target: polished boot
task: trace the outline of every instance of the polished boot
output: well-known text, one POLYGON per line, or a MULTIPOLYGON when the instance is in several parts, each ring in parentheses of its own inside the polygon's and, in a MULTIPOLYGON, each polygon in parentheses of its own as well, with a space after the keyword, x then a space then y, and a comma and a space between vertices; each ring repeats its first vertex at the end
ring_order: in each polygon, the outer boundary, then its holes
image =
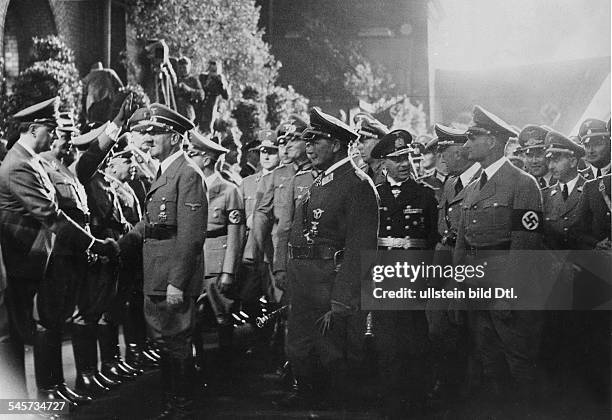
POLYGON ((142 349, 138 344, 132 343, 128 343, 126 349, 126 361, 129 365, 141 370, 152 369, 158 366, 157 362, 146 356, 143 356, 142 349))
POLYGON ((136 367, 130 364, 124 360, 121 361, 117 363, 116 362, 116 367, 122 372, 129 374, 132 374, 136 376, 140 376, 140 375, 144 374, 144 370, 136 367))
POLYGON ((185 359, 172 358, 172 371, 173 377, 172 381, 174 386, 174 414, 173 419, 181 420, 186 419, 194 419, 194 361, 192 356, 185 359))
POLYGON ((96 324, 89 324, 83 325, 77 324, 73 324, 72 333, 72 340, 74 356, 77 373, 75 384, 76 390, 81 394, 93 397, 99 396, 104 394, 110 390, 109 388, 99 382, 95 375, 97 371, 97 343, 96 324))
POLYGON ((37 398, 47 400, 62 400, 68 402, 72 409, 78 405, 77 400, 73 401, 68 395, 63 388, 58 387, 63 383, 63 378, 61 352, 61 337, 59 331, 47 329, 38 325, 34 335, 34 359, 35 379, 37 387, 37 398))
POLYGON ((136 375, 123 372, 117 368, 117 364, 121 362, 120 350, 118 342, 118 335, 117 326, 110 324, 100 324, 98 327, 98 341, 100 349, 101 369, 102 375, 112 381, 120 383, 124 381, 133 380, 136 375))
POLYGON ((65 382, 63 382, 57 386, 57 389, 61 394, 66 396, 78 406, 82 405, 86 405, 91 403, 92 399, 90 396, 82 395, 73 390, 67 386, 65 382))
POLYGON ((174 413, 175 393, 175 385, 174 380, 172 359, 168 353, 162 352, 160 362, 162 389, 162 402, 160 414, 154 419, 158 420, 171 419, 174 413))

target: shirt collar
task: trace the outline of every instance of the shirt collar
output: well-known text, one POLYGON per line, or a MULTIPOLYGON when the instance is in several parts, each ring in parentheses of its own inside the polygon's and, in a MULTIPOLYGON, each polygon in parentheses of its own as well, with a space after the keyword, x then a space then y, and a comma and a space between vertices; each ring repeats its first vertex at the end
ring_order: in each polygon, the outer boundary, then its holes
POLYGON ((502 157, 490 165, 485 169, 484 170, 487 176, 487 179, 490 180, 495 173, 500 169, 502 165, 508 161, 508 159, 504 156, 502 156, 502 157))
POLYGON ((387 180, 391 187, 398 187, 402 185, 404 181, 400 182, 393 179, 391 176, 387 175, 387 180))
POLYGON ((463 186, 467 186, 481 167, 478 163, 475 163, 472 165, 461 174, 460 173, 459 179, 460 177, 463 186))
POLYGON ((262 176, 267 174, 271 172, 272 172, 272 171, 268 169, 262 168, 261 173, 262 176))
MULTIPOLYGON (((608 174, 610 171, 612 162, 610 163, 604 167, 600 168, 601 170, 601 174, 604 175, 608 174)), ((596 178, 597 176, 597 170, 599 169, 589 163, 590 170, 592 171, 593 178, 596 178)))
POLYGON ((20 139, 16 142, 21 145, 32 157, 36 157, 37 155, 37 154, 33 149, 20 139))
POLYGON ((177 159, 183 154, 183 150, 179 150, 165 159, 161 163, 161 173, 163 174, 173 162, 177 159))
POLYGON ((219 172, 215 171, 210 175, 211 176, 205 177, 205 183, 208 191, 210 189, 216 180, 220 178, 220 176, 219 172))
POLYGON ((329 174, 339 167, 343 165, 349 161, 350 159, 350 157, 346 157, 337 162, 324 171, 324 176, 328 175, 329 174))
MULTIPOLYGON (((566 184, 568 188, 568 195, 572 193, 572 192, 575 187, 579 177, 577 174, 573 179, 567 182, 566 184)), ((563 189, 563 185, 566 185, 558 181, 560 190, 562 191, 563 189)))

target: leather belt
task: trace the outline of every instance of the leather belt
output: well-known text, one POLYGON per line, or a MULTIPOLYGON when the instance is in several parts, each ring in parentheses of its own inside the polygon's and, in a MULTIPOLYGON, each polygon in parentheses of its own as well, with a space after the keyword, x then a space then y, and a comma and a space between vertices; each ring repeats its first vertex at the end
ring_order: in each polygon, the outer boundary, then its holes
POLYGON ((215 238, 223 236, 227 236, 228 232, 227 226, 219 229, 211 230, 207 231, 206 236, 208 238, 215 238))
POLYGON ((159 240, 163 240, 170 239, 176 236, 177 230, 177 226, 173 225, 149 224, 145 225, 145 238, 155 239, 159 240))
POLYGON ((427 248, 427 242, 425 239, 407 238, 381 237, 378 237, 378 246, 380 247, 402 249, 418 248, 420 249, 427 248))
POLYGON ((295 246, 289 244, 288 249, 290 258, 295 259, 332 260, 339 260, 342 256, 344 249, 339 249, 335 247, 327 245, 317 245, 295 246))
POLYGON ((510 248, 511 242, 504 242, 496 245, 484 246, 474 246, 466 243, 466 251, 468 255, 475 255, 480 252, 489 251, 496 251, 509 250, 510 248))

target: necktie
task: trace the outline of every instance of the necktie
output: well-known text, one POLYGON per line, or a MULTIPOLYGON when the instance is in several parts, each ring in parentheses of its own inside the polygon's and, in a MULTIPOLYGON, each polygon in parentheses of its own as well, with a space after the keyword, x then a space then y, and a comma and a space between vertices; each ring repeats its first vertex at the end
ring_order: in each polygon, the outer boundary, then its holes
POLYGON ((454 187, 455 193, 456 196, 463 188, 463 185, 460 177, 459 177, 454 187))
POLYGON ((160 177, 162 173, 161 166, 161 164, 158 168, 156 175, 155 181, 156 179, 157 181, 160 177))
POLYGON ((567 184, 565 184, 563 185, 562 194, 564 201, 566 201, 568 197, 568 188, 567 184))
POLYGON ((487 183, 488 179, 486 172, 486 171, 483 170, 480 178, 479 185, 479 189, 482 190, 482 189, 486 183, 487 183))
POLYGON ((539 184, 540 188, 545 188, 547 187, 547 183, 545 178, 544 177, 540 177, 539 180, 539 184))
POLYGON ((598 168, 597 170, 596 177, 598 178, 602 176, 601 168, 598 168))

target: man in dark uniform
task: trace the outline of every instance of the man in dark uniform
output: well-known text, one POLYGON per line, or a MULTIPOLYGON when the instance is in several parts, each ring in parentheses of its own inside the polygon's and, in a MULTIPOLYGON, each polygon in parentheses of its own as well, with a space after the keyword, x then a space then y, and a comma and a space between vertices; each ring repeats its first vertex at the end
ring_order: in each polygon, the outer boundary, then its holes
POLYGON ((585 149, 586 153, 585 159, 588 167, 580 173, 585 179, 590 180, 610 173, 611 163, 611 155, 610 130, 604 121, 593 119, 587 119, 581 125, 579 131, 579 137, 581 142, 585 149))
POLYGON ((53 98, 25 109, 14 115, 15 130, 9 139, 11 147, 0 167, 0 241, 6 270, 7 286, 4 304, 8 312, 10 340, 1 344, 2 358, 15 375, 15 394, 25 397, 24 343, 30 341, 35 328, 33 317, 33 299, 44 276, 57 234, 64 245, 68 246, 76 253, 90 251, 96 254, 114 257, 119 253, 116 244, 112 239, 98 240, 59 208, 54 186, 42 165, 38 153, 49 150, 57 124, 56 119, 59 98, 53 98))
POLYGON ((520 151, 524 160, 526 172, 535 177, 541 189, 555 184, 556 182, 549 169, 546 154, 545 138, 549 130, 543 127, 535 125, 528 125, 523 128, 519 134, 518 139, 520 146, 520 151))
POLYGON ((440 172, 439 165, 440 163, 438 155, 438 139, 436 136, 426 144, 423 153, 421 164, 426 160, 425 156, 432 156, 426 159, 432 159, 435 165, 424 172, 419 181, 435 191, 436 199, 439 199, 443 191, 443 187, 447 177, 447 175, 441 171, 440 172))
POLYGON ((310 114, 310 126, 302 135, 307 144, 306 150, 314 166, 322 172, 297 207, 289 238, 289 259, 287 268, 291 309, 288 322, 287 351, 296 379, 296 387, 281 404, 293 406, 303 404, 310 405, 314 403, 315 391, 323 391, 320 387, 315 387, 315 380, 321 378, 314 366, 318 360, 326 371, 330 372, 334 395, 340 397, 349 385, 345 381, 350 364, 360 362, 365 316, 360 310, 360 251, 375 250, 378 221, 378 208, 375 188, 367 175, 353 165, 348 155, 348 144, 357 139, 357 134, 339 120, 314 108, 310 114))
MULTIPOLYGON (((476 105, 473 112, 473 122, 467 132, 468 140, 466 144, 469 159, 480 163, 482 169, 480 178, 469 185, 465 194, 453 258, 455 264, 466 264, 477 265, 482 263, 482 251, 505 251, 488 257, 487 278, 506 284, 521 286, 515 282, 530 279, 528 262, 522 262, 523 253, 518 260, 512 250, 541 250, 542 199, 537 183, 533 177, 518 169, 504 157, 504 147, 509 138, 517 135, 510 126, 498 117, 476 105)), ((494 399, 501 397, 508 374, 519 387, 520 397, 529 397, 534 390, 535 372, 535 357, 537 353, 541 326, 541 315, 532 311, 511 311, 510 303, 504 300, 497 300, 492 311, 476 311, 476 347, 483 364, 483 372, 486 388, 494 399)))
MULTIPOLYGON (((77 371, 76 389, 91 395, 98 395, 121 384, 123 378, 109 370, 118 360, 118 325, 120 321, 112 310, 117 298, 117 282, 119 270, 119 261, 111 261, 103 259, 97 259, 88 266, 86 280, 80 286, 77 306, 78 312, 73 321, 73 329, 72 333, 77 371), (100 358, 103 372, 98 369, 98 343, 100 347, 100 358)), ((76 164, 76 171, 79 181, 84 185, 91 214, 90 228, 95 237, 110 237, 117 240, 131 228, 124 215, 118 193, 111 179, 103 170, 103 164, 110 150, 102 147, 98 140, 99 135, 109 129, 110 124, 105 124, 75 139, 74 144, 78 147, 88 147, 76 164)))
MULTIPOLYGON (((376 186, 380 199, 380 226, 378 236, 378 250, 420 250, 433 249, 439 238, 436 227, 438 215, 437 204, 433 190, 415 181, 416 174, 411 171, 410 154, 416 151, 411 147, 412 137, 406 130, 395 130, 384 136, 371 152, 373 158, 382 159, 386 174, 386 181, 376 186)), ((374 332, 379 359, 381 390, 385 412, 392 418, 400 418, 410 412, 423 408, 425 398, 426 374, 426 356, 428 348, 427 323, 424 310, 408 310, 406 311, 379 311, 373 314, 374 332)))
POLYGON ((130 252, 130 248, 141 244, 143 248, 145 315, 152 338, 157 341, 161 350, 161 377, 164 399, 163 418, 190 418, 193 414, 193 372, 192 341, 195 318, 195 301, 203 289, 204 270, 203 249, 206 232, 208 208, 204 179, 201 171, 182 151, 183 135, 194 128, 193 124, 176 112, 160 104, 151 104, 149 120, 140 124, 148 135, 145 140, 151 145, 151 156, 161 161, 157 177, 148 193, 144 219, 121 241, 122 251, 130 252))
POLYGON ((244 160, 243 165, 239 173, 240 177, 245 178, 259 171, 259 148, 261 144, 262 139, 267 138, 271 135, 271 130, 259 130, 257 134, 257 139, 254 140, 248 143, 243 146, 244 154, 243 156, 244 160))
MULTIPOLYGON (((438 205, 438 232, 441 238, 436 247, 435 261, 443 265, 452 262, 452 252, 455 245, 462 203, 465 197, 466 187, 480 175, 480 165, 468 159, 468 151, 463 147, 467 139, 465 131, 435 124, 435 132, 438 139, 438 151, 441 162, 445 164, 449 174, 442 191, 438 205)), ((448 301, 431 299, 427 304, 427 316, 432 350, 435 380, 433 388, 429 396, 431 404, 437 404, 443 400, 457 396, 457 387, 465 371, 465 359, 466 347, 470 344, 468 333, 458 322, 463 323, 464 319, 451 319, 447 311, 448 301)), ((443 283, 437 286, 442 288, 455 285, 443 283)))

